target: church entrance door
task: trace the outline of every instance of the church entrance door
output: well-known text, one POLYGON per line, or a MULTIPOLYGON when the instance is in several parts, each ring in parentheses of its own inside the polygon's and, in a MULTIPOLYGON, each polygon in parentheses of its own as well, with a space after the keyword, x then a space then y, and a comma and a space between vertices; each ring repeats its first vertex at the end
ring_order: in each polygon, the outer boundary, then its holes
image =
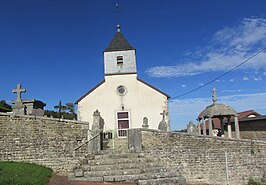
POLYGON ((122 137, 127 137, 127 133, 130 123, 129 112, 127 111, 119 111, 121 112, 117 112, 117 125, 118 131, 117 136, 121 138, 122 137))

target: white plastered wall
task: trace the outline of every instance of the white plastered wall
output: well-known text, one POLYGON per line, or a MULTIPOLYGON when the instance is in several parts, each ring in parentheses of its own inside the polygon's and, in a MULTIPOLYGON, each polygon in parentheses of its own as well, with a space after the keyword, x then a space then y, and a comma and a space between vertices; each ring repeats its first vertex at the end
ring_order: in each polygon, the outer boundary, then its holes
MULTIPOLYGON (((167 97, 161 93, 141 82, 137 80, 137 74, 128 74, 126 75, 114 75, 105 77, 105 82, 81 100, 78 104, 78 119, 84 121, 89 121, 91 127, 93 118, 93 112, 97 109, 100 111, 101 115, 105 122, 105 130, 117 129, 116 112, 122 111, 122 103, 124 106, 124 111, 130 111, 130 128, 141 128, 143 123, 143 118, 147 116, 150 129, 158 129, 158 124, 162 119, 162 115, 159 114, 164 110, 168 111, 168 104, 167 97), (117 91, 117 87, 121 85, 126 86, 127 92, 124 96, 118 95, 117 91)), ((167 116, 165 121, 168 121, 169 116, 167 116)))

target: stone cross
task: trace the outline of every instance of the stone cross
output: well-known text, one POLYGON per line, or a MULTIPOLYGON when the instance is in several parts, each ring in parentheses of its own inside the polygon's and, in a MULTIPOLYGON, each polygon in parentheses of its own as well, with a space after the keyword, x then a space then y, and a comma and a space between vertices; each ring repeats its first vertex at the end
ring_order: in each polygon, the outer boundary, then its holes
POLYGON ((163 120, 165 120, 165 116, 168 114, 164 109, 162 113, 159 114, 163 116, 162 119, 163 120))
POLYGON ((217 100, 217 93, 216 95, 217 92, 215 87, 212 92, 213 92, 212 97, 213 104, 215 104, 217 100))
POLYGON ((17 93, 17 101, 16 99, 17 102, 21 101, 21 93, 27 92, 26 91, 26 89, 21 89, 21 84, 17 84, 17 89, 13 89, 12 91, 13 93, 17 93))

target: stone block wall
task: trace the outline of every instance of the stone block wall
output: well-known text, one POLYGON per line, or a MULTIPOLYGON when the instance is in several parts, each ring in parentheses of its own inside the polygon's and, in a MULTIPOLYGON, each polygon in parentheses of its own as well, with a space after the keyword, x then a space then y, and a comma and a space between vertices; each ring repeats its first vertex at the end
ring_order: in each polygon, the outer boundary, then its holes
MULTIPOLYGON (((28 116, 14 116, 0 113, 0 160, 25 161, 44 165, 50 167, 56 171, 67 171, 72 170, 73 166, 78 162, 77 153, 73 151, 83 141, 87 140, 89 124, 85 122, 40 117, 28 116)), ((84 150, 77 151, 82 151, 83 153, 88 152, 84 150)))
POLYGON ((198 183, 219 184, 224 185, 228 183, 231 185, 247 184, 249 178, 262 179, 266 174, 266 142, 260 141, 229 139, 214 137, 189 135, 184 133, 173 133, 148 130, 142 130, 142 143, 143 149, 147 156, 156 159, 169 168, 177 171, 185 177, 189 183, 198 183), (226 163, 226 154, 227 156, 227 166, 226 163))
POLYGON ((241 137, 241 138, 245 139, 260 140, 265 141, 266 143, 266 131, 240 131, 241 137))

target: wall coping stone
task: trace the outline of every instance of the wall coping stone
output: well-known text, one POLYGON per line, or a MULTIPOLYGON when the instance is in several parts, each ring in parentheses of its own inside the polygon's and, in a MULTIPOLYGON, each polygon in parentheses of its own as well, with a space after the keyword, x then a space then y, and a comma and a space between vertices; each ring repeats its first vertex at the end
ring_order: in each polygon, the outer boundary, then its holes
MULTIPOLYGON (((201 135, 193 135, 186 133, 178 132, 168 131, 164 131, 152 129, 142 128, 137 128, 140 129, 142 131, 152 132, 154 133, 158 133, 175 134, 184 135, 192 137, 204 138, 215 139, 226 141, 237 141, 247 143, 247 142, 250 143, 251 141, 254 142, 259 143, 266 144, 266 141, 258 140, 248 139, 228 138, 220 137, 205 135, 207 136, 201 135)), ((241 132, 240 133, 241 135, 241 132)))
POLYGON ((89 122, 81 121, 73 120, 58 118, 54 118, 44 117, 29 115, 18 115, 11 113, 1 113, 0 111, 0 116, 7 116, 12 118, 12 117, 16 118, 16 117, 20 118, 18 117, 24 118, 37 119, 48 120, 55 121, 64 122, 68 122, 72 123, 77 124, 89 125, 89 122))

